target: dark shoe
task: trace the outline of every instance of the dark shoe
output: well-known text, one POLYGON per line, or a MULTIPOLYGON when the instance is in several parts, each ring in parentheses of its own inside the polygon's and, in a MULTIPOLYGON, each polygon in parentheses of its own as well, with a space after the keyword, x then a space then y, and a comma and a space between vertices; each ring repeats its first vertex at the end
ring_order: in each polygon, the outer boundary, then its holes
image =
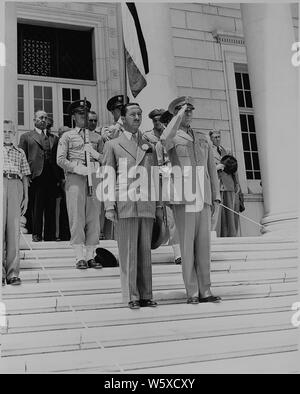
POLYGON ((197 297, 189 297, 187 300, 187 304, 192 304, 196 305, 194 304, 199 304, 199 298, 197 297))
POLYGON ((156 307, 158 306, 157 302, 154 301, 150 299, 146 300, 148 299, 141 299, 140 302, 140 306, 143 307, 156 307))
POLYGON ((91 259, 87 261, 88 268, 101 269, 103 268, 102 264, 98 261, 95 261, 95 259, 91 259))
POLYGON ((76 268, 80 270, 84 270, 88 268, 88 265, 86 261, 84 260, 79 260, 78 262, 77 260, 76 267, 76 268))
POLYGON ((8 280, 7 279, 7 284, 9 285, 16 286, 21 285, 21 279, 17 277, 14 277, 12 278, 8 280))
POLYGON ((218 303, 222 301, 221 297, 217 296, 210 295, 210 296, 202 298, 199 298, 199 302, 202 303, 207 303, 209 302, 214 303, 218 303))
POLYGON ((41 237, 37 235, 32 235, 32 242, 41 242, 42 241, 42 237, 41 237))
POLYGON ((175 264, 178 265, 182 264, 182 260, 180 256, 179 258, 175 259, 175 264))
POLYGON ((130 301, 128 304, 129 308, 132 309, 140 309, 140 302, 138 301, 130 301))
POLYGON ((2 278, 2 286, 5 286, 6 284, 6 279, 4 278, 2 278))

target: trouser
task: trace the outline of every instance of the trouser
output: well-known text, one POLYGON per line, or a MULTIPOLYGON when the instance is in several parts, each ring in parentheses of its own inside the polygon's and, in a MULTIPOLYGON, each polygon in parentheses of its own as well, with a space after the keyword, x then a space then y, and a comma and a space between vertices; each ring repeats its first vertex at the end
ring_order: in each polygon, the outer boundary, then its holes
POLYGON ((204 204, 202 211, 198 212, 185 212, 185 205, 174 205, 174 211, 175 221, 179 236, 181 253, 183 278, 188 298, 189 297, 203 297, 204 293, 209 290, 211 285, 210 274, 211 251, 210 247, 211 213, 211 208, 208 204, 204 204))
POLYGON ((167 222, 167 224, 169 231, 170 236, 169 241, 169 245, 171 245, 173 249, 174 255, 174 259, 181 257, 181 253, 180 250, 178 233, 176 227, 173 211, 171 207, 170 206, 166 206, 167 222))
POLYGON ((44 241, 50 241, 55 240, 56 224, 55 218, 56 204, 56 178, 52 174, 50 165, 45 164, 43 171, 40 176, 33 179, 30 188, 30 193, 29 198, 33 200, 30 202, 32 213, 32 234, 42 238, 43 234, 43 222, 44 224, 44 241))
MULTIPOLYGON (((220 207, 220 237, 237 237, 238 224, 239 216, 233 212, 223 207, 220 207)), ((238 194, 233 191, 221 191, 222 204, 230 209, 239 212, 239 201, 238 194)))
POLYGON ((152 299, 152 273, 151 250, 152 229, 154 220, 150 218, 126 218, 124 219, 119 219, 117 223, 117 238, 119 251, 119 255, 121 278, 121 282, 123 301, 126 302, 144 299, 152 299))
POLYGON ((20 233, 20 208, 23 197, 23 185, 21 180, 15 179, 8 179, 3 177, 3 251, 2 274, 3 278, 9 280, 13 277, 18 277, 20 269, 19 247, 20 233))
POLYGON ((100 223, 99 219, 100 213, 100 202, 96 196, 96 187, 97 183, 96 176, 93 172, 93 195, 88 197, 87 177, 68 172, 66 179, 66 198, 71 238, 69 242, 73 245, 97 246, 99 242, 100 230, 100 223))

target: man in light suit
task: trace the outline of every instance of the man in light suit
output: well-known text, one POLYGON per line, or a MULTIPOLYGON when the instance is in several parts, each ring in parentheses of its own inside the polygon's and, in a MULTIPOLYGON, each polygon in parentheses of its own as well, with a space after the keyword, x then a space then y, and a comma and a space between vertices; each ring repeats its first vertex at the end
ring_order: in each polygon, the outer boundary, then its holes
POLYGON ((19 146, 25 153, 30 167, 31 175, 31 182, 29 192, 30 205, 32 213, 32 240, 35 242, 41 241, 43 237, 45 241, 54 241, 56 232, 55 217, 57 186, 60 182, 62 178, 62 173, 56 163, 56 155, 58 143, 58 137, 46 130, 48 117, 46 112, 40 110, 35 113, 34 123, 35 129, 22 135, 20 139, 19 146), (43 216, 44 218, 44 235, 43 232, 43 216))
POLYGON ((205 135, 194 132, 190 126, 194 108, 191 97, 181 97, 172 101, 169 106, 168 111, 175 115, 161 136, 161 140, 167 151, 173 168, 177 166, 181 171, 178 177, 185 182, 186 175, 191 173, 196 189, 197 199, 193 201, 186 198, 186 194, 180 199, 174 197, 174 201, 170 201, 174 206, 175 221, 179 234, 182 263, 183 277, 187 293, 187 304, 196 304, 203 302, 220 302, 220 298, 211 294, 210 267, 210 248, 211 210, 220 203, 220 197, 217 173, 211 146, 205 135), (197 174, 197 169, 204 169, 204 194, 201 200, 201 181, 197 174))
POLYGON ((142 119, 142 111, 138 103, 128 103, 122 109, 121 114, 124 130, 120 136, 104 144, 104 173, 109 169, 113 169, 113 174, 109 180, 110 184, 114 184, 115 201, 108 199, 104 201, 107 219, 115 222, 117 229, 117 238, 119 253, 123 299, 131 309, 138 309, 142 307, 156 307, 157 303, 153 300, 152 283, 151 243, 153 223, 156 216, 162 217, 162 208, 156 201, 151 199, 151 188, 148 183, 141 185, 140 192, 143 197, 139 198, 136 183, 137 177, 128 175, 136 169, 145 170, 142 179, 151 179, 151 168, 157 164, 154 146, 144 139, 139 129, 142 119))
MULTIPOLYGON (((221 200, 223 205, 235 211, 239 212, 239 195, 240 187, 238 182, 237 173, 233 174, 229 174, 224 171, 224 166, 221 162, 221 159, 226 155, 231 154, 220 144, 221 140, 221 132, 218 130, 214 130, 209 133, 209 135, 213 144, 213 152, 218 174, 220 185, 221 200)), ((216 230, 218 237, 236 237, 237 233, 239 216, 223 207, 220 207, 214 214, 212 220, 212 226, 213 230, 216 230)))

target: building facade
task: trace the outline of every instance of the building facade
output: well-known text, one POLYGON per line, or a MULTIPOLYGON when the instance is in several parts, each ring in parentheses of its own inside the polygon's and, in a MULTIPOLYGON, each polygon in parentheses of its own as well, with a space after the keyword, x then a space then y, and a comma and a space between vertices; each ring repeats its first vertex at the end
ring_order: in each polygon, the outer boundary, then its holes
MULTIPOLYGON (((260 57, 250 43, 260 38, 253 36, 255 29, 251 30, 252 22, 258 26, 255 15, 265 12, 265 30, 260 32, 271 51, 268 39, 281 21, 280 36, 285 44, 293 34, 293 41, 298 41, 298 4, 282 4, 275 9, 268 5, 241 5, 237 3, 161 3, 145 4, 139 3, 138 9, 149 55, 150 69, 147 86, 135 100, 141 103, 145 116, 143 127, 146 131, 152 125, 146 114, 155 107, 166 107, 172 98, 182 95, 192 96, 195 100, 195 115, 193 126, 196 131, 207 133, 214 128, 222 131, 222 144, 235 155, 239 162, 238 177, 245 199, 246 211, 242 214, 254 220, 254 223, 240 218, 240 236, 259 235, 261 229, 255 222, 270 223, 266 217, 272 216, 272 223, 283 222, 290 224, 296 220, 296 202, 291 202, 288 212, 274 198, 278 191, 268 183, 272 169, 269 156, 279 154, 264 137, 266 134, 275 139, 279 150, 276 130, 262 129, 260 110, 267 116, 266 108, 262 105, 258 107, 259 97, 258 90, 253 93, 253 80, 256 87, 259 80, 254 61, 260 57), (248 58, 252 50, 252 64, 248 58), (266 23, 271 20, 273 25, 266 23)), ((42 3, 8 2, 5 11, 5 32, 6 54, 5 83, 5 117, 13 119, 18 126, 19 135, 33 128, 33 114, 40 107, 52 115, 55 130, 62 126, 71 126, 71 120, 67 113, 68 104, 72 101, 85 96, 91 101, 93 109, 98 113, 100 126, 110 124, 112 119, 106 108, 106 99, 125 90, 124 53, 123 49, 121 8, 119 3, 76 2, 48 2, 42 3)), ((277 103, 271 109, 270 117, 277 113, 277 103)), ((279 74, 284 66, 277 57, 279 74)), ((288 145, 286 154, 294 147, 288 145)), ((270 69, 266 69, 262 75, 267 75, 270 69)), ((297 129, 295 124, 291 132, 297 129)))

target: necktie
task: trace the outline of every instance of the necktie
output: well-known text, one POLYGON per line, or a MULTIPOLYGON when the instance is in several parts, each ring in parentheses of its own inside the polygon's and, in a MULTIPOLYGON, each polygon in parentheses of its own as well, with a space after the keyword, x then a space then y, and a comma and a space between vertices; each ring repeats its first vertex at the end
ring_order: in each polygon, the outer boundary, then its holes
POLYGON ((221 154, 221 149, 218 145, 217 150, 220 156, 221 154))
POLYGON ((138 142, 138 137, 137 133, 133 133, 135 134, 132 134, 132 139, 135 143, 137 146, 138 142))

